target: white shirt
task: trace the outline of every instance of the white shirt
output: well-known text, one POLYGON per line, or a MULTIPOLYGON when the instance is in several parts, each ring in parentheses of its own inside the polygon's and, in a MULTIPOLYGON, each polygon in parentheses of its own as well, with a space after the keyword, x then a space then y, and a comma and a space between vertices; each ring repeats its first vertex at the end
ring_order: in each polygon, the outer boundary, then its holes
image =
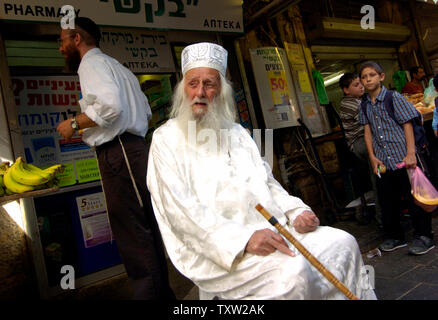
POLYGON ((145 95, 141 90, 138 80, 132 72, 113 58, 105 54, 98 48, 93 48, 86 53, 82 58, 78 71, 82 94, 82 98, 79 102, 82 111, 99 126, 84 129, 82 138, 84 142, 91 146, 98 146, 106 142, 113 140, 116 136, 126 132, 143 137, 146 135, 148 128, 148 121, 152 115, 148 101, 145 95))
POLYGON ((224 299, 344 299, 343 294, 331 285, 299 254, 293 258, 277 251, 266 257, 258 256, 245 252, 245 247, 254 231, 266 228, 277 231, 255 208, 257 202, 263 206, 325 265, 359 297, 375 299, 374 292, 360 287, 360 282, 367 276, 360 273, 363 264, 358 246, 354 238, 346 232, 328 227, 319 227, 316 231, 299 235, 292 226, 294 219, 304 211, 311 209, 299 199, 288 194, 274 178, 268 164, 262 159, 255 143, 242 126, 234 124, 231 130, 232 143, 227 151, 213 152, 202 148, 195 150, 188 145, 184 134, 173 119, 154 131, 148 162, 147 182, 159 228, 169 256, 175 267, 200 288, 201 299, 217 296, 224 299))

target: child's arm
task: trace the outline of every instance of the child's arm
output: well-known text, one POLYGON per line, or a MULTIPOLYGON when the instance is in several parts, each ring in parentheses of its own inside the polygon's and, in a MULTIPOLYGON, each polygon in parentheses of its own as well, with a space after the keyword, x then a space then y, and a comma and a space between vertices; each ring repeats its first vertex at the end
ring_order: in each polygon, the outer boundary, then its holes
POLYGON ((384 164, 375 156, 372 143, 372 136, 370 126, 369 124, 365 124, 364 127, 364 138, 368 153, 371 165, 373 171, 377 176, 378 170, 378 165, 379 165, 383 166, 384 164))
POLYGON ((403 126, 404 131, 406 140, 407 155, 406 156, 403 160, 406 164, 406 168, 415 168, 417 163, 416 157, 415 154, 415 141, 412 124, 409 120, 408 122, 404 123, 403 126))
MULTIPOLYGON (((437 104, 435 108, 434 107, 433 115, 432 128, 436 137, 438 137, 438 115, 437 111, 438 107, 437 104)), ((438 99, 437 98, 435 103, 436 103, 438 99)))

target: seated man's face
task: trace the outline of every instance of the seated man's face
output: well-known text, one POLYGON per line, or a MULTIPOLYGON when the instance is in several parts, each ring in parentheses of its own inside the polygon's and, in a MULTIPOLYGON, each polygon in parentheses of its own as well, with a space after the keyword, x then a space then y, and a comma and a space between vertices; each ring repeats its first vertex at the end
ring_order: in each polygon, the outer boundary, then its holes
POLYGON ((218 71, 214 69, 201 67, 203 68, 195 68, 186 72, 184 79, 184 90, 187 97, 191 103, 192 111, 195 117, 201 117, 205 115, 214 98, 220 93, 220 76, 218 71))

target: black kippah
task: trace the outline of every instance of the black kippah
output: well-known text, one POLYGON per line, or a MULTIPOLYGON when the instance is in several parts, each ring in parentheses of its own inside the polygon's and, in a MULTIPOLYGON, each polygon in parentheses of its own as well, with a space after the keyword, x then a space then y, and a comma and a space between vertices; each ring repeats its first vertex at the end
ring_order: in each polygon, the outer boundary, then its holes
POLYGON ((88 33, 96 40, 96 45, 100 45, 99 44, 101 38, 101 35, 100 30, 96 23, 94 22, 90 19, 86 17, 76 17, 75 20, 75 24, 88 33))

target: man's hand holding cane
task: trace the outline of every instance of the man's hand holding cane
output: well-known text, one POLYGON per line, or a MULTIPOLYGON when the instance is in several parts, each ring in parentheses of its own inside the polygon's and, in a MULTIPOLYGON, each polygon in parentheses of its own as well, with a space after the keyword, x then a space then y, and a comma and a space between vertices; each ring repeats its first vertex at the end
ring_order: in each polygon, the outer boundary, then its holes
MULTIPOLYGON (((269 229, 263 229, 255 232, 250 239, 245 249, 248 252, 257 255, 265 256, 270 254, 277 250, 294 258, 295 252, 291 251, 283 237, 269 229)), ((293 226, 300 233, 305 233, 314 231, 319 225, 319 220, 313 212, 306 210, 295 219, 293 226)))

